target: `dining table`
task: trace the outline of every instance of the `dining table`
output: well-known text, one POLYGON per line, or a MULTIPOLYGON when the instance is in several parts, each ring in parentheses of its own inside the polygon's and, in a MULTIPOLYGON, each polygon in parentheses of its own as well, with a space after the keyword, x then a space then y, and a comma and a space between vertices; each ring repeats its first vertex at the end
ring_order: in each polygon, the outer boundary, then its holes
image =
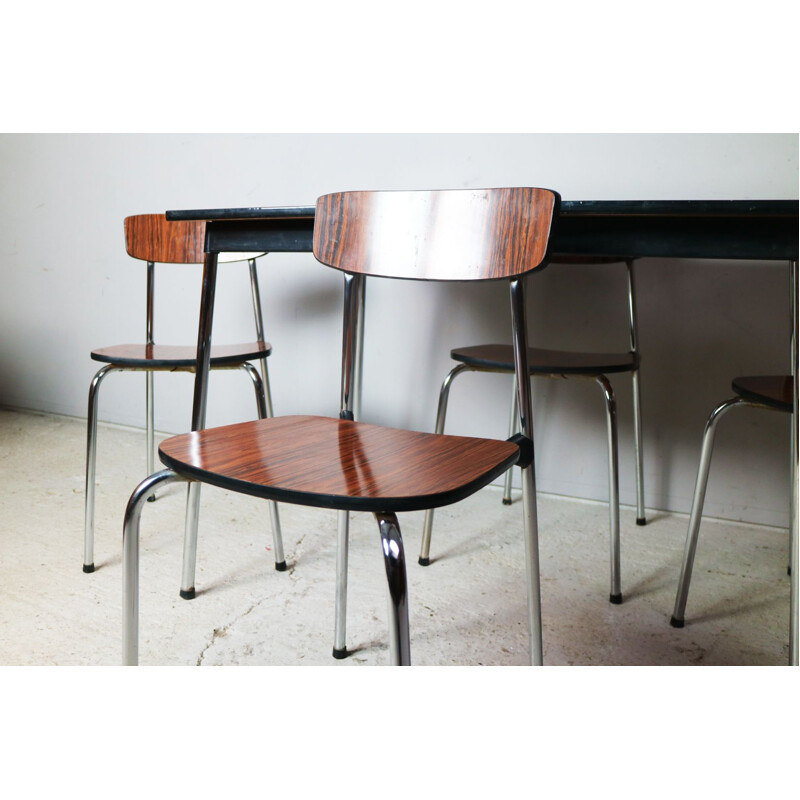
MULTIPOLYGON (((798 201, 781 199, 671 200, 562 200, 551 238, 551 252, 572 255, 611 255, 629 258, 710 259, 787 262, 791 301, 792 327, 791 341, 787 343, 793 379, 793 408, 791 432, 790 541, 791 582, 789 618, 789 664, 797 667, 800 636, 798 525, 798 486, 800 442, 797 339, 798 326, 798 201)), ((287 205, 283 206, 170 210, 165 213, 168 220, 206 220, 205 254, 197 338, 197 364, 193 396, 192 431, 204 428, 218 254, 225 252, 261 252, 265 253, 312 252, 315 205, 287 205)), ((199 504, 199 483, 190 503, 199 504)))

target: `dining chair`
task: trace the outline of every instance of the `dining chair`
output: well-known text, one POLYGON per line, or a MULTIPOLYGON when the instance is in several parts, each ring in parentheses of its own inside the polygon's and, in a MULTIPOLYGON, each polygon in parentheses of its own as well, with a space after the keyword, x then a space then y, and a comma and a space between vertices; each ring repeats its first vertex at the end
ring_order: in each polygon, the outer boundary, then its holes
MULTIPOLYGON (((91 573, 94 569, 95 497, 98 399, 100 386, 108 374, 124 371, 144 371, 146 375, 146 439, 147 475, 155 470, 154 445, 154 372, 195 372, 197 347, 156 344, 154 338, 155 264, 195 264, 204 262, 205 221, 179 222, 167 221, 164 214, 145 214, 127 217, 124 222, 127 253, 133 258, 147 262, 145 343, 116 345, 93 350, 90 358, 104 364, 93 377, 89 388, 85 497, 84 572, 91 573)), ((260 253, 225 254, 222 260, 229 262, 248 261, 257 341, 251 343, 214 346, 211 353, 211 367, 215 369, 241 369, 250 377, 255 393, 259 418, 271 417, 273 413, 266 358, 271 354, 271 345, 264 340, 263 321, 256 263, 260 253), (260 361, 261 375, 251 363, 254 359, 260 361)), ((276 565, 277 570, 286 569, 277 504, 271 502, 270 509, 276 565)))
MULTIPOLYGON (((716 430, 719 420, 733 408, 750 407, 771 409, 791 414, 793 410, 793 381, 791 376, 748 376, 734 379, 732 385, 735 396, 716 407, 711 413, 706 423, 702 440, 700 460, 688 527, 683 560, 673 613, 670 623, 673 627, 684 628, 686 606, 698 539, 716 430)), ((791 504, 798 501, 793 496, 791 504)), ((795 566, 790 563, 789 572, 795 566)))
MULTIPOLYGON (((481 190, 350 192, 325 195, 317 200, 312 250, 319 263, 344 272, 344 302, 340 417, 284 416, 201 430, 167 439, 159 445, 159 456, 166 468, 142 481, 132 494, 125 513, 123 532, 123 661, 130 665, 138 662, 139 524, 146 498, 160 486, 176 481, 197 481, 258 497, 348 513, 355 511, 375 514, 387 580, 390 662, 394 665, 410 664, 406 561, 397 513, 456 503, 489 484, 515 463, 523 467, 523 517, 531 662, 542 664, 541 609, 530 387, 528 380, 518 380, 521 432, 504 441, 415 432, 354 421, 353 414, 354 373, 365 276, 426 281, 507 281, 509 286, 517 376, 528 375, 523 275, 547 265, 550 234, 561 201, 555 192, 531 187, 481 190)), ((346 581, 346 553, 337 553, 337 622, 340 584, 346 581)))
MULTIPOLYGON (((554 253, 549 263, 598 265, 624 263, 626 267, 628 319, 630 351, 623 353, 576 352, 528 347, 528 375, 554 378, 581 377, 594 380, 602 389, 605 405, 608 439, 609 517, 610 538, 610 603, 621 604, 619 493, 616 397, 608 375, 628 372, 632 377, 635 469, 638 525, 646 525, 644 498, 643 463, 639 377, 640 357, 638 342, 634 276, 634 259, 611 256, 585 256, 554 253)), ((454 379, 465 372, 485 372, 514 374, 514 352, 511 344, 491 344, 453 348, 449 355, 457 363, 448 373, 441 386, 435 428, 436 433, 443 433, 450 390, 454 379)), ((419 560, 422 566, 429 566, 434 510, 430 509, 425 512, 419 560)), ((509 436, 518 430, 519 418, 516 382, 513 387, 509 427, 509 436)), ((503 503, 509 505, 512 501, 512 467, 505 474, 503 503)))

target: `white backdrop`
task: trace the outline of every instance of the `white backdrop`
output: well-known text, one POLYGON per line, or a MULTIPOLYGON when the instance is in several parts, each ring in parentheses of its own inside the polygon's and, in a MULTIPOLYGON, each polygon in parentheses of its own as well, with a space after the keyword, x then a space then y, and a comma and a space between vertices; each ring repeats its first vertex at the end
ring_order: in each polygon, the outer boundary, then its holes
MULTIPOLYGON (((93 347, 143 340, 144 267, 124 254, 123 217, 166 209, 313 203, 321 193, 347 189, 446 188, 533 185, 553 188, 569 199, 797 199, 798 143, 796 134, 409 135, 14 134, 0 136, 0 405, 85 417, 88 384, 98 365, 88 358, 93 347)), ((647 506, 685 512, 690 505, 704 420, 713 406, 730 395, 730 380, 737 375, 788 371, 789 279, 788 264, 646 259, 637 264, 647 506)), ((509 339, 507 301, 503 287, 433 286, 372 281, 368 293, 363 419, 431 431, 440 381, 449 368, 450 347, 509 339)), ((276 412, 334 414, 338 411, 341 277, 317 265, 309 254, 277 255, 263 259, 260 274, 267 335, 274 347, 270 370, 276 412)), ((748 410, 730 416, 720 428, 706 510, 711 515, 781 525, 788 524, 788 416, 748 410)), ((535 380, 538 486, 543 491, 596 499, 607 498, 605 427, 600 389, 586 380, 535 380)), ((570 348, 627 349, 623 270, 568 267, 548 269, 530 282, 532 343, 570 348)), ((506 436, 510 381, 502 376, 465 375, 454 384, 447 430, 465 434, 506 436)), ((201 268, 163 267, 157 273, 156 340, 167 343, 195 341, 201 268)), ((215 342, 239 342, 253 338, 246 266, 222 266, 215 321, 215 342)), ((242 373, 213 373, 207 422, 214 425, 255 417, 252 389, 242 373)), ((100 419, 142 427, 145 377, 137 373, 109 376, 102 390, 100 419)), ((192 376, 156 376, 156 427, 178 433, 189 426, 192 376)), ((622 503, 634 503, 629 377, 615 379, 619 405, 622 503)))

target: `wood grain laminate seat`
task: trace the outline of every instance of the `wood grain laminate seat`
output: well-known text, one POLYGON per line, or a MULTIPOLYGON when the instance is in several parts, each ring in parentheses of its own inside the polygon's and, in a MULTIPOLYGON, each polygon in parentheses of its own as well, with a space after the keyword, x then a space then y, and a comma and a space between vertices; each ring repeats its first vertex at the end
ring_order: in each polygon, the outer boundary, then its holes
MULTIPOLYGON (((195 371, 197 360, 197 345, 167 345, 154 343, 155 264, 187 265, 203 263, 206 222, 168 222, 163 214, 147 214, 127 217, 124 222, 126 249, 130 257, 147 263, 145 342, 140 344, 123 344, 95 349, 91 353, 92 360, 106 364, 92 378, 89 392, 85 499, 84 572, 94 572, 94 549, 97 417, 100 384, 109 373, 124 371, 144 371, 146 375, 146 431, 147 475, 155 470, 153 372, 195 371)), ((256 341, 242 344, 214 345, 210 353, 211 369, 241 369, 248 375, 254 388, 258 417, 273 416, 266 359, 272 352, 271 345, 263 340, 263 321, 255 258, 263 254, 236 253, 221 258, 226 262, 245 261, 249 264, 251 294, 253 300, 256 341), (250 362, 260 361, 261 375, 250 362)), ((270 504, 277 569, 285 569, 277 505, 270 504)))
MULTIPOLYGON (((604 396, 608 436, 609 522, 610 534, 610 602, 617 604, 622 603, 619 507, 619 491, 616 398, 608 374, 630 373, 632 377, 637 514, 636 521, 638 525, 646 524, 644 496, 643 461, 639 375, 640 360, 636 319, 633 260, 614 256, 585 256, 553 253, 550 264, 569 264, 600 265, 624 263, 627 267, 629 351, 614 353, 578 352, 529 347, 527 353, 528 375, 543 377, 582 377, 592 379, 600 386, 604 396)), ((440 391, 435 430, 443 434, 450 391, 455 377, 466 372, 485 372, 514 374, 514 352, 512 344, 486 344, 453 348, 449 355, 456 363, 444 380, 440 391)), ((427 566, 431 563, 430 552, 434 514, 432 509, 425 513, 419 558, 420 565, 427 566)), ((510 414, 509 435, 519 428, 516 383, 512 389, 512 406, 510 414)), ((503 504, 512 504, 512 467, 505 475, 503 504)))
POLYGON ((528 375, 523 275, 547 264, 550 230, 557 215, 558 195, 542 188, 416 192, 350 192, 322 196, 316 206, 313 251, 318 262, 344 272, 344 303, 341 410, 339 419, 304 416, 279 417, 189 433, 162 441, 158 452, 167 469, 140 483, 130 499, 124 525, 125 664, 138 662, 138 521, 147 496, 161 484, 177 480, 201 481, 264 498, 339 510, 336 611, 334 656, 344 656, 348 516, 351 511, 372 511, 377 521, 387 579, 390 657, 393 664, 410 664, 406 565, 397 512, 441 506, 465 498, 498 477, 514 462, 523 466, 525 498, 522 520, 525 538, 531 660, 542 662, 540 592, 529 382, 520 380, 521 432, 505 441, 422 433, 353 421, 354 363, 365 276, 433 281, 470 281, 505 280, 509 285, 513 326, 521 355, 515 367, 519 375, 528 375))
MULTIPOLYGON (((673 627, 682 628, 685 623, 685 613, 700 527, 717 424, 720 418, 734 407, 750 407, 771 409, 791 414, 793 410, 793 380, 791 375, 773 376, 750 376, 734 378, 732 385, 735 396, 716 407, 711 413, 706 423, 702 441, 700 460, 687 533, 684 555, 673 613, 670 623, 673 627)), ((792 498, 791 503, 796 502, 798 498, 792 498)), ((794 566, 790 563, 790 573, 794 566)))

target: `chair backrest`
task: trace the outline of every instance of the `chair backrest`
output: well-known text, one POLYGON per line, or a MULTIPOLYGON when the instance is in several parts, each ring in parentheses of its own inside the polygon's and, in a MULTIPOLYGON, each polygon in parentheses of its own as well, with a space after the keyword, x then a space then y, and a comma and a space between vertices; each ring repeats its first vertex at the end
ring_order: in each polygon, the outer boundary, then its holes
MULTIPOLYGON (((168 221, 165 214, 142 214, 126 217, 124 221, 125 236, 127 253, 132 257, 147 262, 146 330, 147 344, 153 344, 154 307, 154 264, 203 264, 205 256, 204 248, 205 244, 206 221, 168 221)), ((257 340, 264 341, 263 320, 255 259, 266 254, 260 253, 237 252, 218 255, 220 262, 248 261, 257 340)))
POLYGON ((314 256, 322 263, 349 273, 409 279, 449 281, 486 280, 517 277, 546 264, 551 229, 559 203, 558 193, 532 187, 476 190, 348 192, 325 195, 317 200, 313 244, 314 256))
POLYGON ((193 264, 202 263, 204 259, 205 221, 167 221, 165 214, 144 214, 126 217, 124 222, 127 253, 134 258, 150 262, 176 264, 193 264))
MULTIPOLYGON (((142 214, 128 217, 124 221, 126 245, 127 252, 131 257, 153 263, 172 264, 203 264, 206 226, 206 220, 186 221, 167 221, 165 214, 142 214)), ((266 255, 262 252, 219 253, 219 262, 232 262, 250 260, 266 255)))

